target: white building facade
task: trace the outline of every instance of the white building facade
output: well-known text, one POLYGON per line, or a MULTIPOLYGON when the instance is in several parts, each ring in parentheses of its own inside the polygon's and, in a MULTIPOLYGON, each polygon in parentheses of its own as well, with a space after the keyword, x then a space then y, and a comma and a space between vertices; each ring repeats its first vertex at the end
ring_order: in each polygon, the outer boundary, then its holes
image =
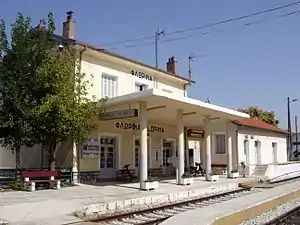
MULTIPOLYGON (((213 166, 226 166, 228 174, 234 169, 238 169, 240 162, 245 161, 249 169, 252 165, 286 161, 286 142, 283 143, 277 132, 270 132, 253 128, 249 129, 236 123, 231 122, 250 117, 249 115, 187 97, 187 88, 192 82, 188 79, 178 75, 176 69, 176 62, 174 57, 168 58, 166 70, 158 69, 140 62, 74 40, 73 30, 64 30, 64 37, 59 37, 62 42, 67 41, 73 43, 81 61, 81 73, 85 73, 92 85, 89 90, 89 96, 94 96, 98 99, 109 97, 105 106, 106 114, 99 119, 98 124, 99 129, 92 132, 83 146, 76 146, 71 142, 59 143, 56 152, 56 162, 58 167, 67 167, 72 168, 73 172, 100 172, 100 178, 107 179, 116 178, 119 170, 128 165, 134 170, 141 183, 146 180, 150 169, 156 170, 161 168, 163 175, 173 174, 174 169, 169 159, 175 157, 180 176, 184 173, 184 169, 199 159, 209 173, 213 166), (246 141, 248 149, 244 150, 246 141), (275 152, 276 148, 276 156, 270 156, 275 152), (192 155, 188 149, 192 149, 192 155)), ((40 158, 29 163, 25 155, 21 157, 21 165, 38 168, 43 162, 47 162, 47 155, 41 153, 41 146, 31 150, 31 158, 40 158)), ((15 167, 14 155, 6 149, 0 149, 0 167, 11 168, 15 167)), ((71 23, 64 28, 69 29, 74 27, 72 15, 68 15, 66 23, 71 23)))

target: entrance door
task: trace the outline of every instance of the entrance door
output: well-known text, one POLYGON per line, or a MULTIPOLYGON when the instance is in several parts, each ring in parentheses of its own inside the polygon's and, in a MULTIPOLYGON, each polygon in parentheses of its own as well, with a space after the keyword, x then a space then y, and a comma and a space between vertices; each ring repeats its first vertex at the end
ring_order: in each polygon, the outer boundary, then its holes
POLYGON ((100 177, 103 178, 115 178, 116 176, 116 138, 112 138, 106 137, 100 139, 101 146, 100 149, 100 177))
MULTIPOLYGON (((136 174, 139 175, 140 156, 140 140, 138 139, 136 139, 134 145, 134 163, 133 167, 137 168, 136 169, 136 174)), ((150 142, 148 137, 147 144, 147 166, 149 171, 150 167, 150 162, 151 158, 150 151, 150 142)))
POLYGON ((261 142, 259 141, 255 141, 255 146, 256 160, 256 164, 260 165, 261 163, 261 142))
POLYGON ((173 142, 171 141, 164 141, 163 144, 163 166, 165 171, 163 172, 167 175, 172 175, 174 170, 173 167, 174 166, 170 163, 168 163, 168 158, 172 157, 173 147, 173 142))
POLYGON ((276 164, 277 162, 277 143, 275 142, 272 143, 272 148, 273 160, 273 164, 276 164))

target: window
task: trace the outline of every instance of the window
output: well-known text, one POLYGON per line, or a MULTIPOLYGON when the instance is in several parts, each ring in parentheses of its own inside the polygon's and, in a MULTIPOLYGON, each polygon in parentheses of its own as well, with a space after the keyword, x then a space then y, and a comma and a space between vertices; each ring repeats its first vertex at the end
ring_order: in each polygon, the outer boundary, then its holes
POLYGON ((244 155, 248 155, 248 153, 249 141, 248 140, 244 140, 244 155))
POLYGON ((106 97, 111 98, 116 97, 117 95, 117 77, 111 76, 106 74, 102 74, 102 88, 101 93, 102 98, 106 97))
POLYGON ((148 85, 139 83, 135 83, 135 92, 137 92, 141 91, 141 86, 143 85, 144 86, 144 90, 147 89, 148 89, 148 85))
POLYGON ((225 138, 225 134, 216 134, 215 137, 215 154, 226 154, 226 150, 225 145, 226 145, 225 138))

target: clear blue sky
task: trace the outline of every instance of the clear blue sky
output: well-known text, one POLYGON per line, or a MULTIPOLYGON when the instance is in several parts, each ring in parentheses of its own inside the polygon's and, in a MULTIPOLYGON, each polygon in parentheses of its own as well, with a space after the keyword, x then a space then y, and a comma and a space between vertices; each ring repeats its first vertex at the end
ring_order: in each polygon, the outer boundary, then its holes
MULTIPOLYGON (((286 97, 300 97, 300 36, 299 19, 300 13, 279 19, 271 19, 279 15, 300 10, 300 4, 287 9, 242 21, 232 23, 173 36, 161 36, 161 41, 186 36, 193 36, 192 38, 159 44, 159 66, 165 69, 165 63, 168 57, 173 56, 177 59, 179 73, 186 77, 188 72, 188 57, 191 53, 207 55, 202 58, 195 59, 193 65, 193 78, 197 83, 191 88, 190 96, 204 100, 209 97, 212 103, 232 108, 245 107, 251 105, 257 105, 267 110, 274 110, 280 121, 280 125, 285 128, 287 123, 286 118, 286 97), (269 21, 249 26, 244 26, 245 23, 257 21, 266 19, 269 21), (200 34, 204 32, 209 32, 208 36, 200 34), (226 29, 222 32, 217 31, 221 29, 226 29)), ((87 0, 83 1, 75 0, 53 1, 35 0, 11 0, 2 2, 0 10, 0 16, 9 24, 13 23, 18 12, 31 17, 34 23, 38 23, 39 19, 47 16, 48 12, 53 11, 57 25, 57 32, 61 33, 62 28, 61 24, 65 19, 65 11, 73 10, 76 21, 76 31, 75 38, 89 43, 105 47, 107 43, 154 35, 157 26, 168 32, 206 24, 271 8, 297 1, 287 0, 229 0, 225 1, 209 0, 153 0, 149 1, 135 0, 87 0)), ((141 46, 148 41, 132 43, 115 46, 117 52, 154 65, 155 61, 154 45, 141 46), (123 47, 129 45, 141 45, 134 48, 123 47)), ((293 104, 291 114, 300 116, 300 101, 293 104)))

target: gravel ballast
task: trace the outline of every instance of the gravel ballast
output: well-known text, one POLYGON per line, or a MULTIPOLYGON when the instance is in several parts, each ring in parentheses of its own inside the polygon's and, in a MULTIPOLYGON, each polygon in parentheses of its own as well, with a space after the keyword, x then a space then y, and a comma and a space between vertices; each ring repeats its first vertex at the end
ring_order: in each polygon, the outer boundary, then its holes
POLYGON ((254 218, 252 218, 241 223, 239 224, 242 225, 262 225, 270 221, 295 208, 300 206, 300 198, 298 198, 291 201, 289 202, 278 206, 272 210, 271 210, 260 215, 254 218))

